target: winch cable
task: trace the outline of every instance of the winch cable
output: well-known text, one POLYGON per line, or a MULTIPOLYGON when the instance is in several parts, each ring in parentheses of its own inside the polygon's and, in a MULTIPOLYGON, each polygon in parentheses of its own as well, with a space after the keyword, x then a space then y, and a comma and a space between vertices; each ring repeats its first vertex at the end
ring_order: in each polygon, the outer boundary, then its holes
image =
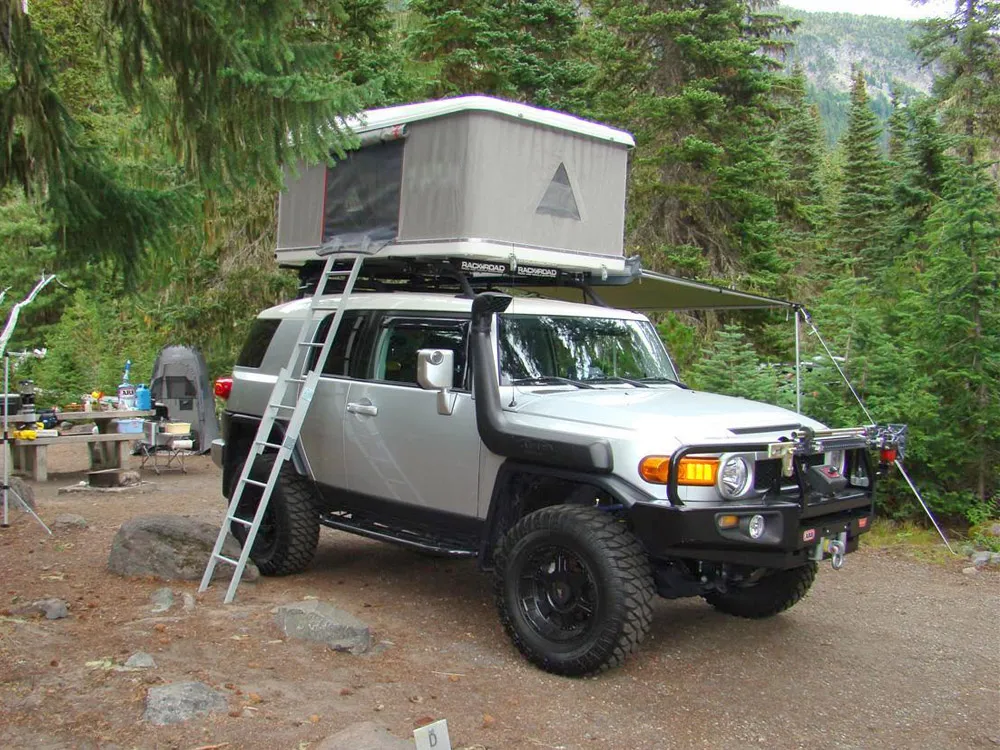
MULTIPOLYGON (((807 311, 799 306, 799 312, 827 354, 872 426, 876 424, 872 416, 823 338, 807 311)), ((898 457, 892 462, 900 472, 909 487, 942 539, 950 554, 957 555, 931 510, 925 502, 916 486, 903 466, 898 457)))

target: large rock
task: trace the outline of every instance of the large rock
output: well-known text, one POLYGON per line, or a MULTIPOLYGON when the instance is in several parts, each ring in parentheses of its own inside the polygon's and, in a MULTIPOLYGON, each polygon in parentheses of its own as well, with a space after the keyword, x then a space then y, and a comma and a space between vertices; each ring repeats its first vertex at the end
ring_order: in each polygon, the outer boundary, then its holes
POLYGON ((56 517, 52 523, 52 527, 58 530, 64 530, 85 529, 89 526, 86 520, 82 515, 67 513, 69 514, 61 514, 56 517))
POLYGON ((215 712, 227 712, 228 704, 226 697, 221 693, 200 682, 185 682, 153 687, 147 692, 144 719, 155 725, 164 725, 180 723, 195 717, 215 712))
POLYGON ((310 600, 280 606, 274 609, 276 622, 287 637, 303 639, 322 643, 337 651, 347 651, 357 655, 366 652, 372 645, 371 631, 368 625, 350 614, 328 603, 310 600))
MULTIPOLYGON (((203 574, 218 533, 218 526, 179 516, 159 515, 136 517, 124 523, 114 537, 107 565, 111 571, 123 576, 151 576, 164 580, 200 580, 203 574)), ((223 554, 234 559, 239 557, 241 550, 235 539, 229 535, 222 550, 223 554)), ((230 579, 234 567, 226 563, 218 563, 213 578, 230 579)), ((257 568, 249 560, 241 580, 250 582, 260 577, 257 568)))
MULTIPOLYGON (((11 476, 9 482, 9 489, 14 493, 33 511, 37 510, 35 500, 33 487, 20 477, 16 476, 11 476)), ((8 500, 9 507, 20 509, 20 505, 15 498, 11 496, 8 500)))
POLYGON ((384 729, 371 722, 363 722, 347 728, 325 739, 317 746, 316 750, 412 750, 415 746, 413 740, 397 738, 384 729))

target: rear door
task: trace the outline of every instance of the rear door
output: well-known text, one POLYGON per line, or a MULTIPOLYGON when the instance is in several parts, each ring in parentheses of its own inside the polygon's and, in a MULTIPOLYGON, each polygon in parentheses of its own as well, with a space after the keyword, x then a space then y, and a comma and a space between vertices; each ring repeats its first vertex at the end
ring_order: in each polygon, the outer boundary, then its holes
MULTIPOLYGON (((344 448, 344 430, 345 406, 352 378, 364 373, 367 363, 364 359, 364 343, 372 314, 365 311, 346 311, 341 322, 302 428, 301 443, 315 480, 331 488, 347 489, 344 448)), ((332 312, 317 325, 314 341, 321 342, 325 340, 334 316, 332 312)), ((317 350, 312 353, 311 364, 319 356, 317 350)))
POLYGON ((467 365, 468 318, 394 313, 385 315, 372 326, 372 353, 366 379, 351 380, 347 400, 345 427, 345 453, 351 491, 357 495, 469 517, 477 517, 480 445, 467 365), (455 408, 450 416, 437 413, 437 393, 423 390, 417 382, 417 352, 421 349, 451 349, 455 355, 455 408))

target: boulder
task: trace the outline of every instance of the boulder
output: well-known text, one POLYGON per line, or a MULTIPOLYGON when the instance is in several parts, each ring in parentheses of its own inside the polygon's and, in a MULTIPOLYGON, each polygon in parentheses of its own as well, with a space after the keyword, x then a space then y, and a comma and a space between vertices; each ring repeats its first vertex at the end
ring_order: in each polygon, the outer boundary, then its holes
POLYGON ((88 523, 84 517, 76 514, 60 514, 54 520, 52 524, 52 528, 65 530, 84 529, 88 528, 88 523))
MULTIPOLYGON (((107 567, 114 573, 124 576, 150 576, 163 580, 201 580, 218 533, 218 526, 180 516, 157 515, 136 517, 123 524, 113 539, 107 567)), ((221 552, 228 557, 237 558, 241 551, 240 545, 229 535, 221 552)), ((230 579, 234 568, 225 562, 216 566, 214 578, 230 579)), ((260 576, 257 568, 249 560, 242 576, 242 581, 254 581, 260 576)))
POLYGON ((408 739, 399 739, 372 722, 363 722, 349 727, 321 741, 315 750, 413 750, 415 746, 413 741, 408 739))
MULTIPOLYGON (((11 476, 9 482, 9 490, 14 493, 33 511, 37 511, 33 488, 23 478, 16 476, 11 476)), ((20 505, 14 497, 8 497, 9 507, 20 509, 20 505)))
POLYGON ((155 661, 150 654, 143 652, 136 652, 129 657, 123 666, 128 669, 148 669, 157 667, 155 661))
POLYGON ((173 606, 174 600, 174 596, 172 590, 168 587, 164 587, 156 590, 151 594, 150 599, 154 606, 152 610, 153 615, 168 611, 173 606))
POLYGON ((12 608, 11 613, 15 615, 44 615, 46 619, 52 620, 61 619, 68 617, 68 605, 64 600, 56 598, 51 598, 36 601, 28 605, 12 608))
POLYGON ((224 712, 228 710, 228 701, 224 695, 200 682, 186 682, 154 687, 147 692, 144 719, 157 726, 181 723, 195 717, 215 712, 224 712))
POLYGON ((369 626, 349 613, 339 609, 331 604, 314 600, 285 604, 274 609, 275 619, 284 634, 290 638, 298 638, 322 643, 337 651, 346 651, 356 655, 362 654, 370 649, 372 644, 371 630, 369 626))

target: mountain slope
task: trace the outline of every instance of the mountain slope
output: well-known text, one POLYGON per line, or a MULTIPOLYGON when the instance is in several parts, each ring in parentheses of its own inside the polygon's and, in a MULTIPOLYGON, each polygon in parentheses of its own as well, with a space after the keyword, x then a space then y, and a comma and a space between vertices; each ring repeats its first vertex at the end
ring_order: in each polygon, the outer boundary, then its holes
POLYGON ((889 116, 891 92, 895 88, 904 99, 929 91, 932 79, 932 70, 923 68, 908 42, 916 30, 911 21, 877 16, 864 16, 845 13, 814 13, 781 6, 779 12, 791 19, 800 20, 801 24, 793 36, 794 47, 789 56, 788 64, 801 63, 810 82, 810 98, 819 108, 828 141, 834 143, 846 129, 852 64, 860 65, 865 72, 873 107, 883 122, 889 116))

